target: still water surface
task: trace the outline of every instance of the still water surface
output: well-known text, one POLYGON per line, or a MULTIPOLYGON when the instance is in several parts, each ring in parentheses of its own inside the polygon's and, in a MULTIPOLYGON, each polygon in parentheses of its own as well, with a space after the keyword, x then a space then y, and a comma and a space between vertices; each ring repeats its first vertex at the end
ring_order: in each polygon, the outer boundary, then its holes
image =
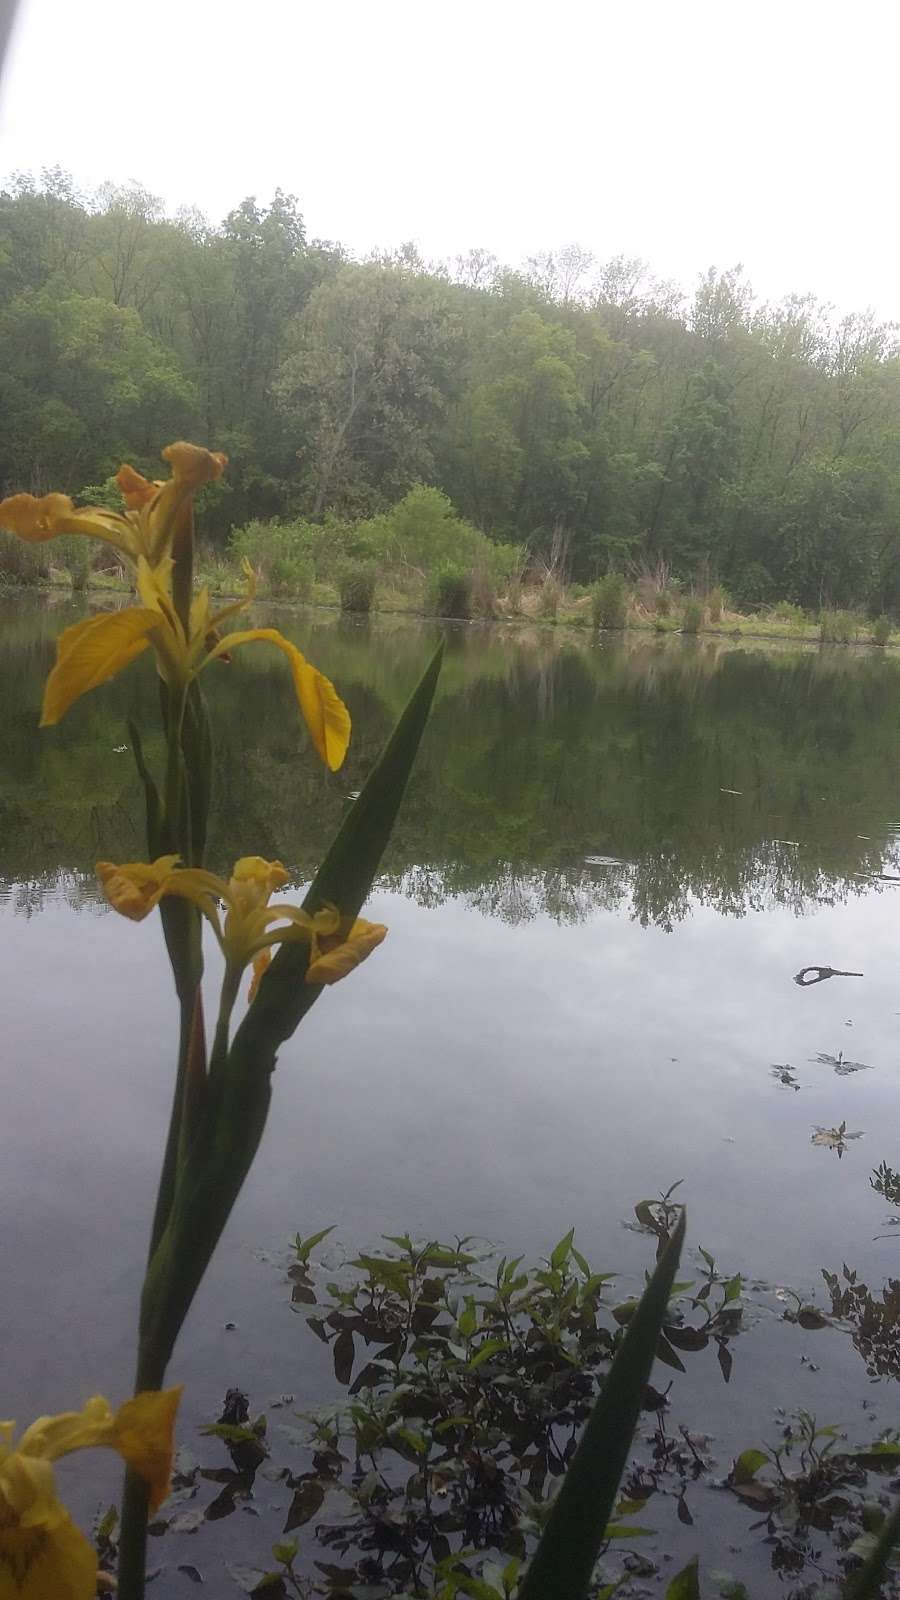
MULTIPOLYGON (((851 1262, 878 1292, 899 1261, 885 1201, 868 1184, 877 1163, 900 1164, 900 910, 894 885, 900 812, 900 664, 879 652, 763 650, 715 641, 627 639, 453 628, 436 708, 370 915, 389 924, 390 938, 366 966, 320 1002, 281 1056, 267 1140, 181 1341, 173 1375, 187 1381, 191 1417, 214 1416, 228 1383, 250 1389, 261 1406, 284 1390, 311 1404, 329 1382, 320 1349, 292 1313, 275 1257, 291 1236, 333 1223, 348 1251, 374 1244, 382 1233, 485 1236, 512 1253, 545 1251, 571 1226, 594 1266, 636 1281, 648 1260, 647 1243, 622 1227, 634 1203, 682 1178, 691 1236, 730 1270, 823 1298, 820 1270, 851 1262), (800 989, 793 975, 813 962, 863 973, 800 989), (862 1132, 838 1154, 812 1142, 814 1128, 862 1132)), ((16 601, 0 611, 0 918, 3 940, 3 1113, 0 1130, 3 1415, 67 1409, 90 1391, 126 1392, 146 1230, 169 1103, 174 1005, 157 925, 123 923, 98 898, 93 860, 143 857, 141 800, 128 746, 127 717, 153 725, 155 684, 143 664, 78 704, 58 731, 37 732, 38 704, 57 631, 81 614, 75 605, 16 601)), ((280 657, 247 651, 208 682, 221 771, 209 864, 221 872, 240 853, 282 857, 298 885, 307 881, 349 798, 362 781, 437 638, 434 625, 278 612, 277 622, 336 682, 353 713, 354 743, 343 773, 325 775, 306 747, 280 657)), ((855 1428, 871 1381, 849 1337, 786 1331, 773 1312, 717 1402, 719 1427, 740 1446, 759 1440, 760 1414, 797 1400, 855 1428)), ((713 1381, 691 1370, 684 1394, 713 1381)), ((883 1422, 897 1407, 882 1382, 883 1422)))

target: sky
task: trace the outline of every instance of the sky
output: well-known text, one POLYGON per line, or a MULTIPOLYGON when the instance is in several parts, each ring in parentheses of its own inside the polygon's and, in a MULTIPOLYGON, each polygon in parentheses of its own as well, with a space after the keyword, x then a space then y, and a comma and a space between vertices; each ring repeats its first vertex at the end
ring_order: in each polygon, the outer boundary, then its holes
POLYGON ((172 207, 194 204, 216 221, 248 193, 266 200, 277 186, 298 196, 310 236, 339 239, 357 253, 415 240, 427 258, 449 258, 480 245, 514 266, 531 254, 577 242, 603 260, 621 252, 646 258, 656 274, 692 288, 701 270, 742 264, 761 299, 809 290, 842 310, 869 308, 900 321, 897 82, 900 11, 894 0, 815 0, 557 0, 539 5, 530 0, 222 0, 22 0, 0 95, 0 175, 60 163, 82 183, 139 181, 172 207))

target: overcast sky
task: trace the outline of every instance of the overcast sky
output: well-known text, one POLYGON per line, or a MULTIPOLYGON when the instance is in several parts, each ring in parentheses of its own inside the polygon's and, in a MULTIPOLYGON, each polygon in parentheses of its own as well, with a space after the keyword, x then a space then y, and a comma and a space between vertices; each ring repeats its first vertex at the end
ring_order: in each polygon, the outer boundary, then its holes
POLYGON ((844 309, 866 307, 900 320, 898 245, 898 92, 900 12, 896 2, 689 0, 561 0, 538 6, 526 0, 157 0, 22 0, 0 100, 0 174, 60 163, 84 183, 138 179, 172 206, 195 203, 215 220, 250 192, 264 200, 278 186, 298 194, 311 235, 340 239, 357 252, 414 238, 428 257, 448 257, 480 244, 514 265, 536 250, 577 241, 604 258, 622 251, 647 257, 656 272, 692 286, 700 270, 742 262, 762 297, 808 289, 844 309))

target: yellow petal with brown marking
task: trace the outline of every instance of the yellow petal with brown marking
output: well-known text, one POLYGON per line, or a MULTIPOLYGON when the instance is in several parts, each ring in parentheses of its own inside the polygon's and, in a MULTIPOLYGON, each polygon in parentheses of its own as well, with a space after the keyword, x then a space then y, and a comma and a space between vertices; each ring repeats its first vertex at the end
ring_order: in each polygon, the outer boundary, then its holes
POLYGON ((364 919, 357 919, 342 942, 337 934, 317 942, 317 952, 324 945, 331 946, 316 955, 307 968, 304 980, 308 983, 330 985, 340 981, 362 963, 384 939, 388 931, 386 926, 369 922, 364 919))
POLYGON ((107 899, 113 908, 131 920, 142 921, 156 905, 167 887, 179 858, 174 854, 160 857, 152 863, 133 863, 119 864, 103 861, 96 863, 96 871, 107 899))

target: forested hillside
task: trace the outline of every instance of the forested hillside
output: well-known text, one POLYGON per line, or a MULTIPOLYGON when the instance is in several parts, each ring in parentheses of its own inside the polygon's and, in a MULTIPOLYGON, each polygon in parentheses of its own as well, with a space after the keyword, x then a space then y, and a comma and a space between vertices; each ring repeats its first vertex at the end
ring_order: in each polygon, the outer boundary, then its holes
POLYGON ((417 482, 441 487, 461 514, 495 538, 566 553, 572 578, 663 562, 686 581, 724 582, 738 602, 750 605, 781 597, 806 605, 864 603, 875 611, 900 607, 900 363, 894 331, 865 313, 835 320, 810 296, 761 307, 738 270, 707 274, 690 298, 621 255, 601 265, 575 247, 512 271, 478 249, 444 267, 424 263, 412 247, 359 262, 337 244, 309 238, 295 198, 278 192, 267 206, 246 199, 218 226, 191 212, 172 216, 138 187, 81 195, 58 170, 36 182, 17 178, 0 195, 0 489, 81 491, 102 484, 123 458, 154 471, 161 443, 186 435, 228 452, 233 466, 205 508, 205 533, 216 541, 252 517, 368 517, 394 504, 417 482))

